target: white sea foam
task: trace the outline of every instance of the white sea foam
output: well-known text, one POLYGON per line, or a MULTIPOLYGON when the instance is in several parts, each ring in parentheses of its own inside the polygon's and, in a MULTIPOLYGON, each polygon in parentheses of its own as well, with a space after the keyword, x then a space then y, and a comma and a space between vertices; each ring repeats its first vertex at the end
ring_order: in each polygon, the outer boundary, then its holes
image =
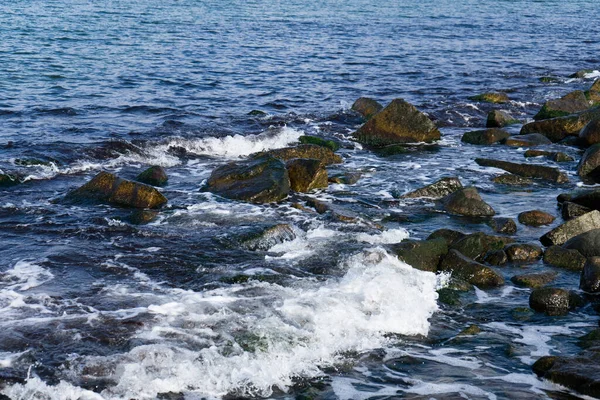
POLYGON ((408 238, 410 233, 405 229, 390 229, 379 234, 371 235, 365 233, 361 233, 356 235, 356 240, 372 244, 391 244, 398 243, 408 238))
POLYGON ((50 272, 42 267, 30 261, 24 260, 20 260, 10 269, 0 274, 0 281, 4 290, 25 291, 37 287, 53 279, 54 275, 50 272))

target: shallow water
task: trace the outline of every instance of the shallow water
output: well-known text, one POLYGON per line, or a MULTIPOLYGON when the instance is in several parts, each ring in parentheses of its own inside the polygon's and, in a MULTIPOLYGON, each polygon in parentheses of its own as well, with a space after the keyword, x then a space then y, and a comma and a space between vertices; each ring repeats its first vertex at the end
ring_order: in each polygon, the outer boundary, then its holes
MULTIPOLYGON (((576 339, 598 323, 590 307, 554 319, 514 309, 527 306, 530 291, 512 286, 464 294, 459 308, 438 305, 435 292, 447 278, 415 270, 387 254, 386 246, 408 237, 423 239, 440 227, 491 233, 486 224, 439 213, 432 204, 398 201, 398 195, 446 176, 459 176, 464 185, 475 185, 500 216, 513 217, 535 207, 556 214, 556 194, 576 187, 575 162, 560 165, 572 180, 563 186, 538 183, 524 189, 506 189, 489 182, 499 171, 480 167, 472 159, 481 156, 521 161, 524 150, 498 146, 477 147, 460 143, 461 133, 484 124, 486 113, 496 106, 471 102, 467 97, 489 90, 506 90, 513 101, 500 107, 525 120, 535 114, 544 100, 590 86, 594 75, 575 80, 565 77, 579 69, 600 69, 598 19, 600 12, 595 1, 414 1, 364 5, 360 2, 202 2, 114 1, 109 4, 55 0, 42 3, 22 0, 0 5, 0 170, 19 174, 24 183, 0 190, 0 372, 3 393, 14 399, 150 399, 166 393, 191 399, 248 397, 354 399, 382 398, 565 399, 577 397, 564 389, 536 378, 529 367, 540 355, 577 353, 576 339), (335 185, 312 195, 357 213, 358 221, 350 224, 291 207, 292 200, 278 205, 257 206, 229 201, 199 190, 214 167, 254 152, 294 144, 305 133, 341 140, 344 164, 330 168, 330 174, 361 171, 357 185, 335 185), (361 121, 348 108, 358 96, 372 96, 383 103, 402 96, 435 119, 444 134, 439 146, 385 158, 363 149, 349 138, 361 121), (170 203, 153 223, 137 227, 126 222, 131 211, 107 206, 73 206, 60 199, 104 168, 130 179, 151 163, 166 167, 170 178, 163 191, 170 203), (298 238, 263 251, 249 251, 236 247, 234 238, 255 225, 292 224, 298 238), (456 336, 468 325, 478 324, 483 332, 475 336, 456 336), (540 83, 541 76, 556 76, 556 83, 540 83)), ((535 242, 548 229, 519 226, 519 240, 535 242)), ((499 269, 504 276, 549 268, 540 263, 499 269)), ((577 288, 578 275, 560 271, 557 286, 577 288)), ((550 145, 576 157, 578 149, 550 145)))

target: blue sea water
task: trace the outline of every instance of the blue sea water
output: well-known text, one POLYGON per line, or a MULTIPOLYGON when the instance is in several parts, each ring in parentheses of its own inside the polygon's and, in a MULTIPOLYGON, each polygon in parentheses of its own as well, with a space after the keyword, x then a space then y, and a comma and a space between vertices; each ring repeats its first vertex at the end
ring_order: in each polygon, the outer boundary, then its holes
MULTIPOLYGON (((461 144, 462 132, 483 127, 488 110, 502 107, 524 122, 536 113, 544 101, 577 89, 587 90, 600 70, 600 8, 596 0, 546 1, 505 0, 303 1, 122 0, 118 1, 17 0, 0 2, 0 172, 16 175, 21 183, 0 190, 0 392, 12 399, 178 399, 266 397, 284 399, 449 399, 572 399, 578 395, 535 377, 530 366, 540 355, 577 353, 576 339, 598 323, 590 307, 557 320, 527 311, 530 290, 514 286, 508 279, 526 268, 514 264, 499 271, 508 280, 504 288, 466 293, 456 308, 438 304, 435 291, 445 280, 411 268, 390 255, 388 246, 409 237, 423 240, 438 227, 492 233, 485 223, 452 218, 428 205, 400 201, 397 195, 450 175, 477 187, 499 216, 514 218, 521 212, 536 207, 557 215, 555 195, 578 186, 575 161, 561 165, 572 181, 560 187, 539 182, 522 189, 507 189, 489 182, 499 171, 475 165, 477 155, 523 162, 523 149, 461 144), (226 200, 199 190, 215 167, 258 151, 296 144, 303 133, 340 140, 344 164, 330 168, 330 174, 361 173, 360 181, 351 185, 335 184, 310 195, 345 210, 355 217, 350 224, 291 206, 302 197, 274 205, 259 206, 226 200), (429 149, 384 158, 357 145, 349 134, 363 122, 348 109, 359 96, 373 97, 384 104, 400 96, 427 113, 442 130, 442 142, 429 149), (150 225, 130 224, 130 209, 64 204, 63 195, 105 169, 131 179, 152 163, 165 167, 170 177, 163 191, 170 203, 150 225), (289 223, 297 238, 260 252, 237 247, 235 238, 256 227, 289 223), (505 91, 512 101, 500 106, 474 102, 468 97, 487 91, 505 91), (475 337, 457 335, 473 323, 483 331, 475 337), (568 77, 579 69, 597 71, 580 80, 568 77)), ((518 241, 537 243, 546 228, 519 227, 518 241)), ((578 275, 561 271, 555 284, 577 289, 578 275)), ((579 149, 551 144, 546 149, 564 151, 578 159, 579 149)), ((548 269, 540 260, 525 269, 534 273, 548 269)), ((533 163, 556 166, 551 160, 537 159, 533 163)))

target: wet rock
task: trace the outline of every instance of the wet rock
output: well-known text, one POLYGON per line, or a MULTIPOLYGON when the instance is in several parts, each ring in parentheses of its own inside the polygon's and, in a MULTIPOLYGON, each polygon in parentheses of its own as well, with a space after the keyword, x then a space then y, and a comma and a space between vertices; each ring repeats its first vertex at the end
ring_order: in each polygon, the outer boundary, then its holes
MULTIPOLYGON (((600 189, 593 189, 587 190, 573 195, 569 198, 563 199, 566 201, 570 201, 574 203, 582 206, 587 207, 593 210, 597 210, 600 209, 600 189)), ((570 194, 566 194, 567 196, 570 194)))
POLYGON ((158 217, 158 212, 154 210, 136 210, 130 215, 128 220, 131 224, 138 225, 148 224, 158 217))
POLYGON ((252 251, 268 251, 271 247, 284 242, 293 240, 296 238, 296 234, 291 226, 287 224, 277 224, 277 225, 255 229, 240 236, 236 240, 242 248, 252 251))
POLYGON ((573 271, 582 271, 587 258, 576 250, 564 249, 563 247, 554 245, 547 248, 543 257, 544 262, 553 266, 573 271))
POLYGON ((401 196, 401 198, 419 198, 423 197, 436 199, 440 199, 454 192, 463 187, 459 179, 455 177, 447 177, 439 180, 431 184, 416 190, 408 193, 401 196))
POLYGON ((484 130, 470 131, 463 134, 461 141, 467 143, 477 145, 488 145, 499 142, 508 138, 510 135, 509 133, 501 129, 497 128, 491 128, 484 130))
POLYGON ((598 398, 600 397, 600 355, 597 350, 587 350, 574 357, 568 357, 548 356, 540 358, 532 367, 534 372, 539 376, 550 381, 573 390, 582 394, 598 398))
POLYGON ((307 205, 314 208, 319 214, 323 214, 330 210, 331 206, 331 204, 326 202, 311 198, 307 198, 306 201, 307 205))
POLYGON ((447 272, 451 272, 453 276, 481 288, 487 288, 500 286, 504 284, 504 279, 495 271, 491 268, 477 262, 465 256, 456 250, 450 250, 447 255, 442 258, 439 270, 447 272))
POLYGON ((534 273, 517 275, 512 277, 511 280, 515 285, 522 287, 537 288, 542 287, 547 285, 555 280, 558 274, 555 272, 548 271, 550 272, 534 273))
POLYGON ((585 257, 591 257, 600 256, 600 229, 593 229, 591 230, 576 236, 568 240, 563 246, 564 249, 571 250, 576 250, 585 257))
POLYGON ((585 95, 588 100, 592 106, 595 106, 600 105, 600 79, 597 79, 593 84, 589 90, 585 92, 585 95))
POLYGON ((570 239, 581 234, 591 230, 600 228, 600 211, 595 210, 588 213, 570 220, 557 227, 540 238, 541 243, 546 246, 557 245, 562 245, 570 239))
POLYGON ((562 203, 561 210, 562 217, 565 221, 585 214, 593 210, 589 208, 585 207, 578 204, 567 201, 562 203))
POLYGON ((351 185, 356 184, 360 179, 362 175, 360 172, 346 172, 338 175, 330 176, 329 179, 328 179, 330 183, 333 183, 351 185))
POLYGON ((493 128, 499 128, 521 122, 514 118, 507 112, 499 110, 494 110, 489 112, 487 118, 486 127, 493 128))
POLYGON ((93 179, 79 188, 74 190, 67 194, 66 198, 68 201, 81 202, 95 202, 106 203, 121 206, 137 208, 157 208, 162 206, 167 203, 167 199, 154 187, 144 184, 119 178, 114 174, 103 171, 96 175, 93 179))
POLYGON ((10 174, 0 173, 0 187, 6 187, 16 185, 20 183, 20 182, 16 175, 10 174))
POLYGON ((545 373, 551 369, 555 362, 559 358, 556 356, 544 356, 539 359, 532 365, 532 369, 535 374, 541 377, 543 377, 545 373))
POLYGON ((514 135, 505 140, 504 144, 513 147, 531 147, 543 145, 547 145, 553 143, 547 137, 541 134, 537 133, 531 133, 529 134, 524 134, 514 135))
POLYGON ((520 132, 522 134, 539 133, 545 136, 553 142, 557 142, 562 140, 569 136, 577 136, 583 127, 593 120, 600 118, 600 107, 596 107, 580 113, 567 116, 532 122, 524 125, 520 132))
POLYGON ((488 224, 495 232, 500 233, 507 234, 511 235, 517 233, 517 226, 514 220, 510 218, 497 217, 492 219, 488 224))
POLYGON ((437 272, 437 268, 441 258, 444 255, 448 253, 448 243, 442 238, 419 241, 412 240, 408 240, 392 246, 392 250, 397 254, 398 258, 415 268, 424 271, 437 272))
POLYGON ((498 92, 488 92, 475 96, 469 97, 469 99, 475 101, 493 103, 498 104, 509 103, 509 98, 506 93, 498 92))
POLYGON ((483 200, 475 187, 465 187, 457 190, 441 200, 443 206, 446 211, 453 214, 474 217, 486 217, 495 215, 495 210, 485 202, 483 200))
POLYGON ((578 346, 584 349, 595 347, 598 348, 600 345, 600 329, 595 329, 590 332, 578 338, 578 346))
POLYGON ((449 229, 443 228, 437 230, 433 232, 428 236, 427 240, 430 240, 439 238, 443 238, 446 242, 448 246, 452 245, 452 244, 466 236, 464 233, 449 229))
POLYGON ((290 182, 290 187, 293 191, 305 193, 318 188, 326 188, 328 185, 328 175, 320 160, 312 159, 292 159, 286 163, 290 182))
POLYGON ((487 253, 490 251, 503 249, 506 245, 512 243, 514 239, 503 236, 493 236, 478 232, 466 236, 450 245, 450 248, 457 250, 462 254, 474 260, 479 260, 487 253))
POLYGON ((494 183, 506 185, 511 186, 524 186, 533 184, 533 181, 531 179, 512 174, 502 174, 491 179, 494 183))
POLYGON ((250 158, 249 160, 232 162, 219 167, 213 171, 207 182, 206 190, 226 198, 254 203, 263 203, 276 202, 286 198, 290 189, 290 182, 288 172, 285 165, 281 160, 268 156, 250 158))
POLYGON ((515 243, 507 246, 504 249, 510 262, 517 263, 526 263, 535 261, 541 258, 543 254, 542 248, 536 245, 530 244, 515 243))
POLYGON ((532 309, 538 312, 542 312, 548 315, 553 316, 565 315, 572 309, 574 309, 579 302, 572 300, 574 295, 568 290, 557 288, 550 288, 546 287, 544 288, 538 288, 533 290, 529 299, 529 304, 532 309))
POLYGON ((551 224, 556 218, 552 215, 543 211, 539 210, 532 210, 523 212, 518 215, 518 221, 522 224, 536 227, 551 224))
POLYGON ((582 271, 580 282, 580 289, 588 293, 596 293, 600 292, 600 257, 591 257, 587 259, 587 260, 582 271))
POLYGON ((574 158, 562 152, 552 152, 539 150, 535 150, 529 149, 524 154, 525 157, 535 157, 544 156, 556 162, 569 162, 574 161, 574 158))
POLYGON ((382 105, 376 101, 370 98, 365 97, 361 97, 354 102, 351 109, 357 112, 361 115, 366 119, 370 119, 374 115, 383 109, 382 105))
POLYGON ((591 146, 586 150, 581 159, 578 165, 577 172, 580 177, 584 180, 589 182, 600 183, 600 143, 591 146))
POLYGON ((494 250, 486 253, 483 258, 483 261, 490 265, 497 266, 503 265, 507 263, 508 261, 508 257, 505 251, 503 250, 494 250))
POLYGON ((593 73, 595 71, 592 69, 582 69, 570 75, 569 74, 569 78, 575 78, 582 79, 586 77, 586 75, 593 73))
POLYGON ((547 180, 558 183, 565 183, 569 181, 567 175, 556 168, 529 164, 521 164, 498 160, 478 158, 474 161, 481 166, 498 168, 517 175, 527 177, 547 180))
POLYGON ((586 146, 591 146, 600 143, 600 118, 591 121, 583 127, 579 134, 579 139, 580 137, 582 143, 586 146))
POLYGON ((290 147, 271 150, 267 152, 253 154, 250 158, 260 158, 266 155, 283 161, 285 162, 295 158, 315 159, 320 160, 322 164, 326 165, 342 163, 343 161, 341 157, 328 148, 312 144, 302 144, 295 147, 290 147))
POLYGON ((308 135, 299 137, 299 142, 302 144, 310 144, 325 147, 335 152, 340 149, 340 144, 333 140, 329 140, 316 136, 308 135))
POLYGON ((534 120, 540 120, 554 118, 568 115, 586 110, 589 108, 589 104, 584 92, 577 90, 579 91, 574 91, 558 99, 550 100, 544 103, 544 104, 540 111, 534 116, 534 120))
POLYGON ((354 136, 359 142, 370 146, 377 147, 396 144, 426 142, 430 142, 441 139, 440 132, 435 125, 426 115, 419 111, 412 105, 402 99, 395 99, 387 106, 368 121, 354 133, 354 136))
POLYGON ((162 186, 166 184, 168 180, 168 177, 165 170, 159 166, 151 166, 136 177, 136 181, 155 186, 162 186))
POLYGON ((475 325, 471 325, 461 331, 457 336, 472 336, 481 333, 481 329, 479 326, 475 325))

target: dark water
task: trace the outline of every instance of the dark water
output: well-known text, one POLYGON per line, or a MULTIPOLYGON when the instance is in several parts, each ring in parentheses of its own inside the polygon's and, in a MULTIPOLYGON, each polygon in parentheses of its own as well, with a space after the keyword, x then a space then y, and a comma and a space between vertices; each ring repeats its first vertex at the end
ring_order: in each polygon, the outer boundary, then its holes
MULTIPOLYGON (((0 171, 18 175, 22 184, 0 189, 0 373, 4 394, 16 399, 151 399, 167 392, 187 399, 251 397, 353 399, 379 398, 566 399, 576 395, 534 377, 529 366, 541 355, 577 353, 576 338, 598 324, 589 307, 556 319, 514 309, 526 307, 530 291, 508 284, 501 289, 466 293, 457 308, 437 305, 435 290, 441 283, 433 275, 415 271, 386 254, 385 246, 406 237, 423 238, 439 227, 492 232, 485 224, 463 220, 395 199, 396 195, 446 176, 459 176, 464 185, 475 184, 500 216, 513 217, 534 207, 556 214, 555 195, 577 186, 576 163, 561 164, 572 180, 561 187, 540 182, 521 190, 506 190, 489 182, 498 171, 478 167, 472 160, 479 155, 521 161, 523 150, 500 146, 478 147, 460 144, 462 132, 482 125, 491 106, 468 101, 469 96, 489 90, 505 90, 513 101, 502 107, 524 120, 535 114, 544 100, 589 87, 593 80, 565 78, 578 69, 599 69, 600 10, 596 1, 393 1, 379 4, 356 1, 286 2, 113 1, 106 3, 18 0, 0 5, 0 171), (363 177, 356 185, 333 185, 315 196, 357 214, 356 223, 344 223, 291 207, 291 201, 277 205, 257 206, 229 201, 198 191, 214 167, 259 150, 293 145, 304 132, 341 140, 344 163, 331 169, 329 174, 360 171, 363 177), (444 138, 436 148, 385 158, 364 150, 350 140, 350 134, 362 121, 348 109, 358 96, 372 96, 383 103, 401 96, 429 114, 439 124, 444 138), (105 206, 73 206, 60 199, 104 168, 130 179, 152 163, 166 167, 170 183, 162 190, 170 202, 153 223, 141 226, 127 223, 131 211, 105 206), (265 251, 247 251, 234 244, 239 234, 278 222, 292 224, 298 238, 265 251), (473 338, 456 334, 473 323, 484 331, 473 338), (540 83, 541 76, 557 77, 555 83, 540 83)), ((503 276, 549 268, 540 263, 500 269, 503 276)), ((535 242, 546 229, 520 226, 519 240, 535 242)), ((576 288, 579 276, 561 270, 556 285, 576 288)), ((548 146, 579 158, 578 149, 548 146)))

